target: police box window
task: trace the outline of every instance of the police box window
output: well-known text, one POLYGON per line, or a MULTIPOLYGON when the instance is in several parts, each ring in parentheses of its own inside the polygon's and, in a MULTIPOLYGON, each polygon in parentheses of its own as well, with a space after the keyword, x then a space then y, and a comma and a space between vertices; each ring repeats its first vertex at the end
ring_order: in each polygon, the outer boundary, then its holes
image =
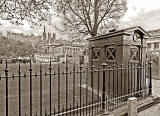
POLYGON ((130 51, 130 57, 131 61, 138 61, 139 57, 139 53, 138 48, 131 48, 130 51))
POLYGON ((116 51, 116 49, 112 47, 108 47, 107 49, 106 47, 106 60, 111 61, 115 61, 116 51))
POLYGON ((92 48, 92 59, 95 60, 99 60, 100 58, 100 48, 92 48))

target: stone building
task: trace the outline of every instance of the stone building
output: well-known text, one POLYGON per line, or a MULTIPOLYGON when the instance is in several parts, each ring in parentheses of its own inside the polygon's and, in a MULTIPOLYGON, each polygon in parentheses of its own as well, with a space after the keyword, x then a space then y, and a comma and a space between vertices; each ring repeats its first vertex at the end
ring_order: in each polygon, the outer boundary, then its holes
POLYGON ((147 53, 148 57, 152 59, 153 64, 152 65, 153 69, 152 67, 153 71, 152 69, 153 78, 158 79, 160 78, 160 67, 159 69, 160 65, 160 29, 155 29, 157 30, 152 30, 147 32, 151 35, 150 39, 147 40, 147 53))
POLYGON ((61 44, 54 47, 54 56, 58 58, 60 60, 62 60, 67 61, 65 60, 71 61, 70 63, 76 62, 77 63, 81 63, 79 62, 84 63, 88 63, 88 56, 85 56, 84 51, 86 50, 86 46, 79 44, 61 44))
POLYGON ((150 52, 156 52, 160 51, 160 29, 155 29, 157 30, 152 30, 147 32, 151 35, 150 39, 147 40, 147 51, 150 52))
POLYGON ((66 54, 68 54, 70 56, 79 56, 80 55, 82 50, 83 50, 84 46, 78 45, 59 45, 55 47, 54 50, 54 55, 57 56, 62 56, 66 54))

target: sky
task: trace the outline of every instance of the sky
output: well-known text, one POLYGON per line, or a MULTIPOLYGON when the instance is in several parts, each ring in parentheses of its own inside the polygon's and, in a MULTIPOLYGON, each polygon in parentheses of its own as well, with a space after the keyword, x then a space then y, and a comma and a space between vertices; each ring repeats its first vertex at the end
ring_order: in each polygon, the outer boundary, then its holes
MULTIPOLYGON (((125 14, 120 21, 120 28, 124 28, 132 26, 140 26, 146 30, 146 31, 156 29, 160 29, 160 0, 127 0, 127 4, 128 10, 125 14)), ((23 32, 26 34, 28 34, 32 32, 35 34, 41 34, 43 31, 43 26, 35 28, 34 29, 30 27, 28 22, 27 21, 23 21, 24 26, 19 26, 13 25, 5 21, 0 20, 0 22, 2 25, 0 26, 0 30, 7 31, 5 30, 10 30, 15 32, 19 32, 19 33, 23 32)), ((47 31, 47 29, 51 31, 55 31, 57 30, 53 29, 55 24, 57 25, 55 26, 59 26, 57 19, 54 19, 52 23, 54 24, 52 25, 47 27, 46 29, 47 31)), ((45 25, 44 23, 43 25, 45 25)))
POLYGON ((121 21, 121 25, 120 23, 121 28, 132 26, 140 26, 146 30, 160 29, 160 0, 127 0, 127 4, 128 10, 125 14, 120 21, 121 21))

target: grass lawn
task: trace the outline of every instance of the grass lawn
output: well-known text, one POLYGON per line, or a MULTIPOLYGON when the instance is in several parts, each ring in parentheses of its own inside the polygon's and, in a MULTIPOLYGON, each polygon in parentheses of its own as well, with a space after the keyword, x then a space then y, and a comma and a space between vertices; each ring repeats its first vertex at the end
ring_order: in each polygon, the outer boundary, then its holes
MULTIPOLYGON (((26 115, 28 116, 30 112, 30 85, 29 68, 29 64, 21 64, 21 73, 22 75, 26 74, 27 76, 26 78, 22 77, 21 88, 21 105, 22 115, 26 115)), ((19 90, 18 83, 18 78, 9 78, 9 116, 17 116, 18 114, 18 107, 19 109, 18 102, 18 88, 19 90)), ((32 84, 32 94, 33 92, 32 101, 32 111, 33 115, 38 114, 39 116, 40 104, 40 79, 38 75, 37 77, 33 77, 32 84)), ((49 92, 50 92, 49 86, 50 88, 49 81, 50 83, 49 76, 47 76, 43 75, 42 79, 43 83, 42 86, 43 92, 42 90, 43 104, 43 116, 45 112, 45 109, 49 114, 49 100, 50 96, 49 92)), ((65 109, 66 97, 66 79, 65 68, 65 64, 60 64, 60 73, 61 71, 60 78, 60 97, 59 95, 60 101, 61 109, 62 111, 63 105, 65 109)), ((56 74, 57 75, 52 75, 52 82, 51 80, 52 88, 52 113, 54 112, 54 108, 55 108, 57 112, 58 102, 58 75, 56 74)), ((0 116, 4 116, 5 114, 5 97, 6 91, 5 78, 4 78, 0 80, 0 116)), ((69 73, 68 76, 68 100, 67 98, 68 103, 68 107, 73 104, 73 73, 69 73)), ((75 102, 79 102, 80 100, 80 73, 75 73, 75 102)), ((82 92, 81 98, 82 100, 81 105, 83 105, 83 101, 85 104, 86 96, 86 91, 85 87, 86 83, 86 74, 87 73, 82 73, 81 78, 82 76, 82 83, 81 94, 82 92)), ((18 64, 9 64, 8 66, 10 70, 9 71, 9 77, 12 77, 12 75, 18 75, 18 64)), ((91 94, 92 88, 90 87, 91 83, 91 80, 89 76, 87 81, 89 86, 88 89, 88 104, 90 100, 90 104, 91 102, 91 94)), ((39 74, 40 64, 33 64, 33 74, 39 74)), ((49 71, 49 64, 43 64, 42 68, 42 72, 43 74, 47 73, 48 75, 49 71)), ((97 87, 97 80, 98 74, 96 71, 93 76, 94 81, 93 87, 94 85, 95 91, 97 87)), ((158 70, 153 64, 152 73, 153 77, 158 77, 158 70)), ((52 64, 52 74, 57 73, 58 71, 58 65, 56 64, 52 64)), ((5 75, 4 71, 5 67, 5 65, 0 65, 0 75, 3 76, 5 75)), ((101 73, 99 77, 100 85, 100 90, 102 90, 102 77, 101 73)), ((73 72, 73 67, 74 66, 70 65, 68 66, 69 70, 68 72, 73 72)), ((94 100, 97 100, 98 97, 97 92, 94 92, 94 100)), ((79 71, 80 67, 76 65, 76 70, 75 72, 79 71)), ((86 66, 83 66, 82 71, 83 72, 86 70, 86 66)), ((106 89, 107 91, 107 87, 106 85, 106 89)))
MULTIPOLYGON (((9 78, 9 116, 17 116, 18 114, 18 78, 9 78)), ((22 78, 21 85, 21 105, 22 115, 27 114, 27 116, 30 114, 29 110, 30 90, 29 92, 30 87, 29 82, 30 80, 29 76, 26 77, 27 78, 22 78)), ((32 99, 33 100, 32 104, 32 108, 33 114, 39 114, 40 107, 40 79, 38 75, 37 77, 33 77, 32 86, 32 90, 33 94, 32 99)), ((46 108, 47 112, 49 112, 49 76, 43 76, 43 92, 42 90, 43 98, 43 115, 44 113, 46 108)), ((57 75, 52 75, 52 114, 55 106, 55 109, 57 109, 58 99, 58 80, 57 75)), ((6 89, 5 84, 5 80, 4 78, 0 80, 0 116, 4 116, 5 114, 5 97, 6 89)), ((60 97, 61 109, 64 104, 65 107, 66 97, 66 75, 61 73, 60 78, 60 97)), ((72 73, 68 75, 68 105, 72 104, 73 92, 73 73, 72 73)), ((76 73, 75 86, 76 102, 79 102, 80 91, 79 83, 80 85, 80 77, 79 73, 76 73)), ((18 64, 9 64, 8 66, 10 70, 9 72, 9 76, 16 75, 18 75, 18 64)), ((21 64, 21 68, 22 76, 25 72, 28 75, 29 75, 29 64, 21 64)), ((40 65, 38 64, 33 64, 33 74, 39 74, 39 69, 40 65)), ((47 64, 43 64, 43 75, 45 72, 49 72, 48 67, 50 66, 47 64)), ((0 65, 0 75, 3 76, 4 74, 5 65, 0 65)), ((86 89, 82 89, 82 101, 84 101, 86 96, 86 89)), ((83 86, 86 82, 86 75, 82 73, 82 84, 83 86)), ((57 72, 57 64, 52 64, 53 70, 52 68, 52 73, 57 72)), ((65 65, 61 64, 61 72, 65 72, 65 65)), ((72 66, 69 66, 69 72, 73 70, 72 66)), ((79 66, 75 69, 79 70, 79 66)), ((88 92, 88 93, 90 97, 90 92, 88 92)), ((86 69, 84 67, 83 71, 86 69)), ((95 98, 97 98, 96 95, 95 98)))

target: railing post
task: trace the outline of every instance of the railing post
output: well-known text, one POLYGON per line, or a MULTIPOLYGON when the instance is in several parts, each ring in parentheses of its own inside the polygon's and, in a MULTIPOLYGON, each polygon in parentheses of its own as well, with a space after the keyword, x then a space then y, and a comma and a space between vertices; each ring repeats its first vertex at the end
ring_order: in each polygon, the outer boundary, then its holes
POLYGON ((4 72, 5 70, 6 82, 6 116, 8 116, 8 110, 9 112, 8 107, 8 70, 9 72, 8 68, 7 59, 6 60, 6 66, 4 72))
POLYGON ((128 62, 128 96, 130 93, 130 62, 128 62))
POLYGON ((39 69, 40 73, 40 116, 42 116, 42 63, 40 63, 40 71, 39 69))
POLYGON ((79 69, 80 67, 80 81, 79 79, 80 83, 80 116, 81 116, 81 112, 82 102, 82 88, 81 90, 82 84, 82 66, 81 63, 79 69))
POLYGON ((30 66, 29 70, 30 76, 30 116, 32 116, 32 69, 33 71, 32 66, 32 62, 30 57, 30 66))
POLYGON ((58 113, 60 113, 60 89, 61 91, 60 86, 60 79, 61 81, 60 76, 60 66, 58 62, 58 113))
MULTIPOLYGON (((66 112, 68 109, 68 63, 66 59, 66 68, 65 66, 66 72, 66 112)), ((66 115, 67 116, 67 112, 66 115)))
POLYGON ((120 94, 122 97, 123 93, 123 64, 121 64, 120 67, 120 71, 121 77, 120 75, 121 79, 120 77, 121 88, 120 86, 121 90, 120 88, 121 91, 120 94))
POLYGON ((50 60, 49 69, 48 67, 49 71, 49 84, 50 82, 49 87, 49 91, 50 95, 49 100, 50 104, 49 102, 50 109, 49 107, 49 115, 51 115, 52 109, 52 70, 51 57, 50 60))
POLYGON ((152 95, 152 63, 150 59, 149 66, 149 77, 150 81, 149 84, 149 95, 152 95))
POLYGON ((91 86, 92 90, 90 91, 92 91, 91 100, 92 104, 91 102, 92 106, 92 116, 93 114, 93 85, 94 87, 93 82, 94 84, 93 79, 93 75, 94 69, 94 65, 92 65, 91 68, 91 86))
MULTIPOLYGON (((76 69, 75 64, 74 62, 73 69, 73 85, 72 83, 73 87, 73 106, 72 104, 73 108, 74 109, 75 109, 76 105, 75 104, 75 96, 76 98, 75 93, 75 71, 76 69)), ((75 113, 73 110, 73 116, 75 113)))
MULTIPOLYGON (((97 81, 98 87, 97 86, 98 90, 98 94, 97 92, 98 96, 97 94, 97 100, 99 104, 100 98, 99 100, 100 94, 100 68, 99 67, 97 68, 98 72, 98 76, 97 74, 98 78, 98 83, 97 81)), ((99 107, 98 106, 100 105, 97 105, 97 113, 99 111, 99 107)))
POLYGON ((18 73, 19 79, 19 116, 21 116, 21 73, 20 62, 19 65, 18 73))
MULTIPOLYGON (((86 69, 86 75, 85 73, 86 79, 86 107, 88 104, 88 63, 86 69)), ((87 116, 88 112, 87 111, 87 106, 86 108, 86 116, 87 116)))
POLYGON ((106 78, 105 72, 106 74, 106 68, 107 64, 106 63, 102 63, 101 65, 103 68, 103 84, 102 97, 102 109, 105 110, 105 95, 106 89, 105 91, 106 86, 105 83, 106 85, 105 80, 105 76, 106 78))

